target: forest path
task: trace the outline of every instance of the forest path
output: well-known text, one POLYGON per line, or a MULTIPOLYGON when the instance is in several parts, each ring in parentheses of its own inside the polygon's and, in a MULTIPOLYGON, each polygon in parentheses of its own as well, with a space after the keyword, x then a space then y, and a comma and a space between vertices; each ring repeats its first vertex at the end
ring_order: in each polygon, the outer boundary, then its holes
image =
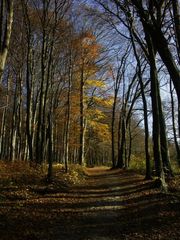
POLYGON ((0 229, 0 239, 5 240, 13 239, 34 240, 62 240, 115 240, 120 239, 125 240, 156 239, 173 240, 180 239, 180 234, 179 230, 180 224, 180 203, 178 197, 170 194, 166 195, 152 188, 152 181, 144 181, 142 176, 129 171, 112 170, 105 168, 92 168, 86 170, 86 180, 82 183, 75 186, 67 192, 51 193, 28 199, 14 202, 10 201, 0 205, 1 212, 0 229))

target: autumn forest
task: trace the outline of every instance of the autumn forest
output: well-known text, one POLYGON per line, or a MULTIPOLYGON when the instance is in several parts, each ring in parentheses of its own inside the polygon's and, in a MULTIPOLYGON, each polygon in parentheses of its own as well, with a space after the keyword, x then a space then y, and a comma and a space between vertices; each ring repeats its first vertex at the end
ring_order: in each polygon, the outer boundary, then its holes
MULTIPOLYGON (((7 216, 12 201, 21 201, 19 217, 26 221, 28 210, 23 210, 25 204, 33 209, 34 203, 38 204, 38 212, 46 200, 47 209, 52 207, 55 212, 62 208, 67 213, 60 217, 51 215, 50 223, 44 222, 44 228, 52 225, 52 233, 38 230, 31 226, 29 232, 19 234, 11 224, 9 233, 0 225, 0 232, 3 239, 64 239, 96 239, 179 239, 178 230, 180 185, 180 4, 179 0, 60 0, 0 0, 0 216, 10 222, 15 218, 7 216), (134 210, 135 202, 140 205, 140 212, 133 213, 139 220, 150 213, 150 209, 142 210, 141 199, 146 202, 146 206, 150 207, 148 201, 159 204, 153 207, 164 211, 150 220, 153 229, 150 236, 137 222, 132 225, 132 232, 127 228, 131 214, 130 207, 134 210), (90 212, 86 217, 79 211, 70 232, 62 229, 57 231, 58 220, 64 222, 64 226, 69 225, 68 211, 72 207, 71 213, 82 206, 87 210, 93 204, 93 208, 102 208, 101 216, 95 209, 93 221, 90 212), (100 233, 98 217, 112 222, 114 211, 120 220, 125 215, 124 224, 117 233, 119 222, 115 222, 107 228, 104 224, 100 233), (154 219, 173 227, 174 235, 170 235, 160 228, 155 234, 154 219), (115 205, 119 210, 122 205, 117 198, 126 203, 133 204, 122 212, 113 208, 115 205), (95 222, 94 232, 88 236, 89 228, 84 222, 95 222), (79 222, 84 217, 83 230, 79 230, 79 222), (168 212, 167 219, 163 221, 160 216, 168 212), (43 195, 48 197, 40 203, 38 199, 43 195), (107 209, 106 200, 110 210, 108 219, 107 209), (149 200, 143 197, 149 195, 149 200), (98 202, 101 197, 103 203, 98 202), (132 195, 132 201, 128 198, 132 195)), ((36 212, 43 222, 47 213, 36 212)), ((36 226, 34 217, 30 215, 32 225, 36 226)), ((21 223, 15 220, 16 228, 21 223)))

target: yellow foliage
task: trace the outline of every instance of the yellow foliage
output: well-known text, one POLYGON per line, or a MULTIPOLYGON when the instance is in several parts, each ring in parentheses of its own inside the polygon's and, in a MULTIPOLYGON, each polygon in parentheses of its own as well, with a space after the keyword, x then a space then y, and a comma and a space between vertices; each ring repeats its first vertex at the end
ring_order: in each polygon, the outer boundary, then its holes
POLYGON ((111 134, 110 135, 110 130, 108 124, 103 123, 95 121, 90 121, 89 125, 90 125, 97 134, 99 138, 100 139, 102 140, 100 141, 110 142, 111 134))
POLYGON ((104 106, 111 107, 113 104, 113 98, 108 98, 110 99, 103 99, 103 102, 104 106))
POLYGON ((89 120, 97 121, 101 120, 105 118, 105 115, 101 110, 97 109, 87 109, 86 112, 86 116, 88 119, 89 120))
POLYGON ((85 85, 86 83, 86 87, 92 86, 90 87, 94 86, 92 87, 104 88, 105 87, 105 83, 101 81, 97 80, 92 80, 88 79, 90 80, 86 80, 85 85))
POLYGON ((95 96, 94 95, 93 99, 97 104, 103 107, 103 106, 106 107, 111 107, 113 103, 113 99, 112 98, 108 98, 106 99, 95 96))

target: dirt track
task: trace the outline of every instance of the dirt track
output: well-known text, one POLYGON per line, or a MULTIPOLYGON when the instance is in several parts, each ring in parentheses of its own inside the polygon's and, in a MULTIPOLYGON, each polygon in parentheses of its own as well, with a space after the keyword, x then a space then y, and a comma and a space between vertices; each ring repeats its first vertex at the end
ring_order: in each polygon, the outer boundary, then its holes
POLYGON ((0 239, 5 240, 21 239, 26 240, 34 240, 38 239, 47 240, 106 240, 127 239, 131 240, 136 239, 158 239, 171 240, 180 239, 180 203, 178 197, 170 194, 166 195, 161 193, 157 190, 151 188, 153 183, 151 181, 145 182, 141 176, 131 172, 121 171, 112 171, 105 168, 93 168, 87 170, 86 181, 82 184, 75 186, 67 192, 61 192, 44 194, 24 200, 17 200, 2 202, 0 204, 0 239))

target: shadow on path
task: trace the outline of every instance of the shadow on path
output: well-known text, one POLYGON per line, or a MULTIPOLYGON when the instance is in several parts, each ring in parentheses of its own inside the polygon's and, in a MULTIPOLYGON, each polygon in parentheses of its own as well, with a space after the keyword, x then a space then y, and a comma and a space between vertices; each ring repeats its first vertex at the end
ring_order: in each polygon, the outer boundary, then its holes
POLYGON ((48 194, 44 196, 26 201, 20 201, 14 204, 9 203, 9 205, 1 206, 0 235, 2 240, 14 239, 33 240, 39 239, 60 240, 88 240, 131 239, 156 239, 173 240, 180 239, 179 226, 180 228, 180 201, 176 196, 170 195, 166 195, 153 188, 152 181, 144 182, 143 177, 131 172, 102 170, 101 168, 87 169, 86 182, 79 186, 75 186, 67 193, 48 194))

